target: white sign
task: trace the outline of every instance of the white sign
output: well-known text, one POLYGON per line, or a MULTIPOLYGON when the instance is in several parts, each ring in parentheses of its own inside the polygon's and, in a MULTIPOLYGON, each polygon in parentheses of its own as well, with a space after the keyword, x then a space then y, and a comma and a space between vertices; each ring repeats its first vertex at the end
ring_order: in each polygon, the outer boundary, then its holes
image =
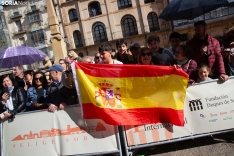
POLYGON ((17 115, 13 123, 3 122, 3 143, 4 155, 11 156, 40 156, 69 155, 103 152, 118 151, 116 138, 114 126, 109 125, 105 124, 102 120, 85 120, 81 119, 80 112, 81 112, 80 107, 75 107, 71 108, 68 108, 63 111, 58 111, 54 113, 45 112, 41 112, 33 113, 29 114, 17 115))
POLYGON ((161 123, 148 125, 134 126, 125 126, 128 146, 132 146, 156 142, 184 137, 194 135, 205 133, 218 131, 230 129, 234 129, 234 96, 233 92, 234 86, 234 80, 233 78, 224 83, 213 82, 191 86, 187 89, 184 110, 185 119, 185 123, 184 127, 175 126, 169 123, 161 123))

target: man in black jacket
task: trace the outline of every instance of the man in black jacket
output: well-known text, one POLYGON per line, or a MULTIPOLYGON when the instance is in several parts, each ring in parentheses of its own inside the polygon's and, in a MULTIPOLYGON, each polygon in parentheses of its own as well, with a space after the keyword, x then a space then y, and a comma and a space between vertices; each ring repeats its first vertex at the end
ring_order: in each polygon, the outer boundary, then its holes
POLYGON ((58 109, 64 110, 63 109, 68 105, 77 103, 76 102, 76 95, 73 94, 72 90, 64 86, 62 79, 63 70, 61 65, 57 64, 55 64, 50 68, 46 71, 50 72, 50 75, 53 81, 47 90, 47 99, 46 101, 49 108, 47 109, 52 112, 53 112, 58 109))

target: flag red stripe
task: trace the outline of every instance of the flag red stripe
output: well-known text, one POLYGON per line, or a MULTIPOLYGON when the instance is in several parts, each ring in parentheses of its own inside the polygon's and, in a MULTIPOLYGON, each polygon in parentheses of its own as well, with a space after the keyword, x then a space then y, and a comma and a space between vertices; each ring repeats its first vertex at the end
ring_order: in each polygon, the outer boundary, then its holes
POLYGON ((115 65, 97 64, 93 64, 77 63, 76 61, 75 66, 76 64, 76 69, 82 69, 85 74, 96 77, 114 78, 133 77, 155 77, 171 75, 172 74, 188 78, 188 75, 184 72, 181 70, 176 69, 172 66, 164 66, 144 65, 115 65))
POLYGON ((183 110, 175 110, 168 108, 147 108, 127 109, 112 109, 102 108, 98 107, 91 103, 86 103, 82 105, 85 120, 86 119, 101 119, 108 124, 115 125, 140 125, 144 124, 161 123, 172 123, 175 125, 180 126, 184 126, 184 115, 183 110))

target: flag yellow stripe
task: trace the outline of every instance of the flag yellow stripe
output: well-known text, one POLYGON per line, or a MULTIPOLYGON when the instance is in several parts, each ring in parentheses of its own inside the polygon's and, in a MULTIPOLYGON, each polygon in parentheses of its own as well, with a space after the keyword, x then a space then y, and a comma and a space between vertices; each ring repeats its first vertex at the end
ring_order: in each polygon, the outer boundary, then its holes
POLYGON ((83 104, 88 103, 92 103, 101 108, 123 109, 146 108, 170 108, 176 110, 183 110, 186 91, 186 87, 188 80, 187 78, 178 75, 174 75, 154 77, 140 77, 122 78, 124 77, 118 78, 108 78, 96 77, 87 75, 81 70, 77 68, 77 74, 80 87, 81 97, 83 104), (104 104, 102 96, 100 95, 99 88, 103 88, 98 83, 109 84, 114 84, 110 89, 114 90, 115 97, 114 102, 115 104, 113 108, 109 104, 107 105, 104 104), (120 98, 116 98, 116 94, 120 94, 120 98))

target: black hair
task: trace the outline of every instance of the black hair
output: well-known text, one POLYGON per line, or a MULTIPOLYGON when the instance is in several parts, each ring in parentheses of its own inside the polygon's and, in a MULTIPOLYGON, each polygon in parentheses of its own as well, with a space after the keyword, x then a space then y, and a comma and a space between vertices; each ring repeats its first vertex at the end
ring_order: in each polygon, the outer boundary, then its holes
POLYGON ((112 52, 112 48, 113 49, 110 43, 109 42, 106 42, 102 43, 99 47, 99 52, 105 51, 112 52))
POLYGON ((200 25, 205 27, 207 25, 205 21, 198 21, 194 23, 194 26, 200 26, 200 25))
POLYGON ((59 59, 59 63, 60 61, 64 61, 65 63, 65 59, 59 59))
POLYGON ((42 80, 43 80, 42 84, 43 88, 46 88, 47 84, 47 80, 45 75, 44 72, 38 71, 39 72, 35 72, 33 75, 33 79, 32 83, 35 88, 36 88, 36 84, 34 80, 36 75, 39 74, 43 75, 42 76, 42 80))
POLYGON ((120 39, 116 41, 116 46, 118 49, 119 45, 125 44, 127 47, 127 43, 124 39, 120 39))
POLYGON ((30 74, 32 77, 34 73, 34 71, 32 70, 26 70, 25 72, 24 70, 24 75, 30 74))
POLYGON ((157 36, 149 36, 147 40, 148 45, 149 44, 153 41, 155 41, 160 42, 160 38, 157 36))
POLYGON ((177 47, 181 47, 183 52, 182 51, 182 55, 188 58, 191 58, 193 54, 193 49, 189 46, 185 44, 182 44, 177 47))
POLYGON ((232 30, 228 32, 223 35, 223 44, 225 48, 231 47, 230 46, 231 42, 233 42, 234 40, 234 30, 232 30))
POLYGON ((0 83, 1 88, 4 88, 3 84, 3 80, 7 77, 10 77, 8 78, 12 81, 12 85, 15 87, 17 87, 17 84, 13 76, 9 74, 5 74, 7 75, 2 75, 0 79, 0 81, 1 85, 0 83))
POLYGON ((171 40, 173 38, 179 39, 181 42, 181 37, 180 33, 176 32, 172 32, 170 35, 169 40, 171 40))

